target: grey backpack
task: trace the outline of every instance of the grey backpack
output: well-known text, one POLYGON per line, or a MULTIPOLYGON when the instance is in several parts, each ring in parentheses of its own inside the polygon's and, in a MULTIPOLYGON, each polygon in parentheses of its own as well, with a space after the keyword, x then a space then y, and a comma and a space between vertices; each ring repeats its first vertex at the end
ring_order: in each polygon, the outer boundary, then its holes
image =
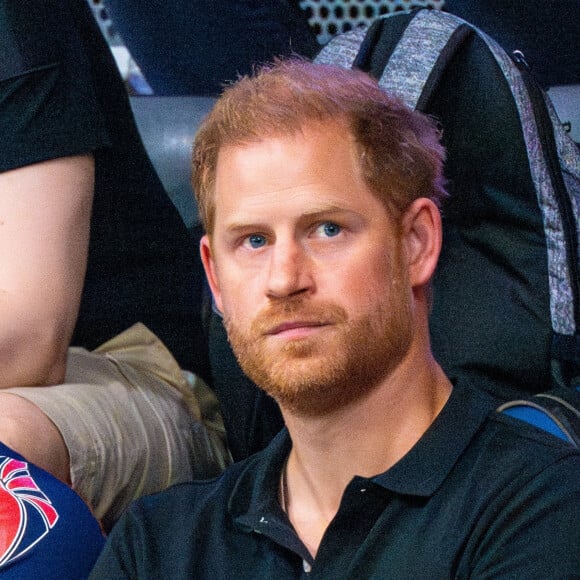
MULTIPOLYGON (((548 97, 536 83, 520 52, 510 57, 493 39, 462 19, 438 10, 420 10, 410 13, 396 13, 376 20, 371 26, 334 37, 322 50, 315 61, 362 69, 375 76, 386 90, 396 94, 411 106, 439 119, 448 156, 445 169, 451 196, 443 210, 444 246, 434 281, 435 300, 431 318, 433 351, 451 379, 466 377, 502 402, 518 399, 518 405, 527 405, 527 397, 549 391, 551 406, 559 405, 572 428, 580 419, 577 389, 580 385, 580 151, 562 126, 548 97), (566 404, 553 403, 558 398, 566 404)), ((533 405, 544 409, 545 398, 532 400, 533 405)))

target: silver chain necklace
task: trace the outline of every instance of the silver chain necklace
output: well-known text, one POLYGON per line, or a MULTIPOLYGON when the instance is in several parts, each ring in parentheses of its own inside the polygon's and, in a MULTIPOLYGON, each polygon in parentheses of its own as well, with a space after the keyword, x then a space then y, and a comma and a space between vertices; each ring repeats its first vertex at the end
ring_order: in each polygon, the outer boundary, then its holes
POLYGON ((282 467, 280 478, 279 492, 280 498, 280 503, 282 511, 286 514, 288 513, 287 510, 288 487, 287 480, 287 466, 288 460, 287 458, 282 467))

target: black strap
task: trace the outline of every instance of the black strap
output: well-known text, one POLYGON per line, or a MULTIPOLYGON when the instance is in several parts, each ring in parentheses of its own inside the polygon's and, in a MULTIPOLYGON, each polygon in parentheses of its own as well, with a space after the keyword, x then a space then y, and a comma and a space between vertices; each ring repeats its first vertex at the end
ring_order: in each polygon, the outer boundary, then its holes
POLYGON ((387 90, 395 89, 391 84, 397 84, 396 76, 404 76, 405 71, 396 70, 391 74, 388 68, 393 66, 393 59, 400 44, 406 40, 407 35, 411 38, 413 48, 421 53, 421 58, 427 62, 432 61, 432 65, 420 73, 415 79, 414 88, 409 85, 409 95, 399 95, 407 100, 409 104, 419 110, 425 110, 442 76, 450 62, 468 37, 474 33, 473 27, 459 19, 445 15, 442 21, 442 15, 435 11, 423 9, 407 13, 402 13, 381 18, 374 21, 367 31, 352 66, 368 73, 378 79, 387 90), (432 30, 439 29, 440 34, 431 34, 432 30))
POLYGON ((385 18, 380 18, 374 21, 368 29, 362 42, 358 53, 352 65, 352 68, 360 69, 374 77, 378 80, 382 75, 386 65, 391 55, 414 15, 412 12, 408 14, 401 15, 396 18, 390 18, 388 27, 385 26, 385 18))

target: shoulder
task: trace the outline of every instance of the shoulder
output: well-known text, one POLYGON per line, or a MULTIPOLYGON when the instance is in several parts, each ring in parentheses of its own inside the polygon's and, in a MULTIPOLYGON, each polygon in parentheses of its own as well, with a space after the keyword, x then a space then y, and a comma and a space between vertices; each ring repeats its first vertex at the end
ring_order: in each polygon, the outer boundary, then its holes
POLYGON ((553 464, 564 463, 576 464, 580 459, 580 450, 569 443, 537 427, 519 419, 510 417, 500 412, 491 412, 479 438, 480 444, 484 444, 488 454, 493 454, 500 458, 504 458, 504 462, 519 457, 521 462, 524 458, 529 470, 541 470, 553 464))
POLYGON ((211 480, 195 481, 175 485, 159 493, 142 498, 133 503, 112 529, 103 552, 93 572, 93 578, 123 577, 129 567, 134 577, 181 577, 206 564, 202 555, 221 554, 220 548, 229 537, 232 524, 228 509, 232 493, 247 462, 243 462, 231 466, 220 476, 211 480))
POLYGON ((264 510, 277 503, 277 478, 271 477, 284 461, 290 444, 287 434, 283 431, 263 450, 231 466, 219 477, 209 480, 178 484, 160 493, 143 498, 134 503, 113 528, 92 577, 99 578, 123 577, 130 568, 134 577, 144 578, 173 577, 190 577, 193 570, 196 577, 213 577, 217 571, 231 566, 231 561, 225 562, 229 558, 236 558, 255 547, 253 534, 249 534, 248 520, 259 519, 264 510), (119 570, 119 576, 115 575, 114 570, 119 570))
POLYGON ((493 411, 472 441, 456 469, 459 485, 471 489, 481 501, 480 509, 497 518, 507 509, 513 509, 514 513, 525 512, 527 519, 537 517, 542 520, 541 512, 551 512, 551 518, 560 525, 574 525, 573 520, 580 517, 580 451, 568 443, 542 430, 517 419, 493 411), (467 487, 466 480, 472 484, 467 487))
POLYGON ((460 499, 458 517, 463 519, 469 532, 467 536, 464 562, 469 566, 471 577, 507 577, 552 578, 555 571, 574 571, 574 578, 580 570, 580 554, 578 550, 580 510, 580 452, 571 445, 522 421, 494 412, 483 425, 456 467, 451 485, 453 498, 460 499))
POLYGON ((176 529, 186 527, 191 529, 210 518, 215 522, 225 519, 230 496, 235 488, 240 475, 248 466, 248 460, 231 465, 223 474, 215 478, 206 480, 198 480, 177 484, 161 492, 141 498, 133 504, 129 510, 128 515, 133 521, 133 526, 137 522, 148 529, 157 528, 161 530, 176 529))
MULTIPOLYGON (((564 465, 576 466, 580 458, 580 449, 536 426, 497 410, 499 403, 469 384, 461 384, 454 395, 454 404, 447 419, 454 424, 463 426, 475 417, 471 424, 475 427, 461 458, 471 457, 474 467, 478 466, 494 474, 504 470, 518 469, 532 476, 551 466, 564 465)), ((446 435, 457 434, 453 430, 446 435)))
POLYGON ((175 485, 159 493, 142 498, 134 502, 112 531, 109 544, 119 546, 162 544, 166 545, 170 542, 176 551, 176 543, 185 538, 195 537, 197 545, 211 545, 235 528, 234 523, 240 514, 254 509, 257 504, 262 505, 268 496, 277 496, 277 491, 272 489, 272 474, 284 460, 290 446, 289 437, 284 429, 265 449, 228 467, 221 475, 213 479, 192 481, 175 485))
POLYGON ((449 461, 450 455, 453 460, 453 465, 445 478, 445 483, 439 490, 440 497, 459 502, 463 511, 474 515, 474 520, 482 521, 489 517, 488 524, 510 507, 517 511, 521 510, 529 516, 534 509, 542 510, 551 505, 556 513, 569 503, 570 496, 577 498, 576 507, 567 507, 567 514, 576 513, 580 518, 580 451, 572 445, 531 424, 496 411, 497 405, 465 384, 466 393, 457 393, 452 414, 447 415, 448 423, 455 426, 455 430, 448 427, 445 433, 447 444, 440 449, 439 462, 449 461), (452 442, 462 430, 471 430, 471 434, 459 448, 454 460, 451 454, 454 448, 452 442))

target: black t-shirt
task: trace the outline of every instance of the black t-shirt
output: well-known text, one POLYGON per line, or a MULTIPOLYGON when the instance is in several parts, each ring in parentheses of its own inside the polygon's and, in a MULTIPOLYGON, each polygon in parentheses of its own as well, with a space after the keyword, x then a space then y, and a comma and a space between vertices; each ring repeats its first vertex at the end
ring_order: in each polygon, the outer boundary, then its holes
POLYGON ((140 320, 164 341, 183 367, 204 375, 206 371, 206 350, 201 331, 199 308, 203 276, 197 247, 162 186, 146 154, 135 126, 125 88, 114 61, 86 2, 79 0, 21 0, 0 4, 0 172, 41 161, 76 154, 93 152, 96 164, 95 189, 88 267, 78 322, 72 344, 93 348, 140 320))
POLYGON ((182 484, 135 503, 114 528, 91 577, 96 579, 147 578, 245 579, 266 578, 382 579, 517 578, 580 578, 580 453, 570 445, 530 425, 494 412, 494 402, 465 383, 456 387, 442 412, 413 448, 385 473, 370 478, 354 477, 344 493, 338 513, 328 527, 314 561, 294 531, 278 502, 280 473, 291 446, 287 431, 280 433, 266 450, 232 466, 217 480, 182 484))

